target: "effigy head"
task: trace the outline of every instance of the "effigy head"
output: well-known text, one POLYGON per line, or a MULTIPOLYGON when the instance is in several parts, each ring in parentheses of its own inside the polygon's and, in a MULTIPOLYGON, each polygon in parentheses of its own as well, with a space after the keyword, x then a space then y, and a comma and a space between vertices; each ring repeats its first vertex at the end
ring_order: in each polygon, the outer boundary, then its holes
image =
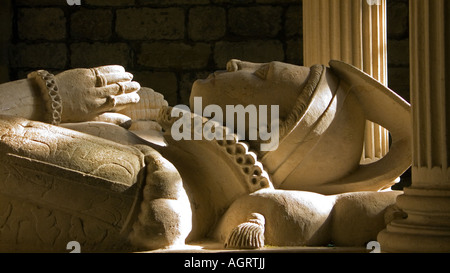
POLYGON ((191 107, 194 104, 193 99, 196 97, 202 97, 204 105, 216 104, 225 109, 226 105, 232 105, 241 104, 245 106, 250 105, 280 105, 280 118, 283 119, 287 117, 294 105, 296 99, 303 88, 310 73, 310 68, 275 61, 268 63, 252 63, 233 59, 228 62, 226 71, 217 71, 211 74, 205 79, 200 79, 194 82, 192 89, 190 100, 191 107))
MULTIPOLYGON (((407 142, 410 137, 408 123, 410 106, 390 90, 363 72, 347 64, 339 62, 330 61, 330 67, 319 65, 305 67, 279 62, 272 62, 263 64, 232 60, 227 63, 227 70, 214 72, 206 79, 195 81, 190 98, 191 108, 197 108, 196 99, 201 98, 202 110, 211 105, 216 105, 225 110, 230 106, 242 105, 248 109, 252 106, 259 111, 263 105, 278 110, 277 120, 267 118, 267 123, 252 125, 251 115, 238 117, 234 115, 235 123, 244 122, 245 134, 243 138, 257 154, 270 176, 275 187, 296 190, 305 190, 328 194, 359 190, 378 190, 391 183, 408 168, 410 153, 402 145, 402 156, 395 155, 401 163, 390 162, 395 166, 396 171, 386 175, 388 170, 373 165, 369 168, 362 168, 360 164, 366 127, 366 120, 371 120, 395 132, 395 141, 403 139, 407 142), (261 145, 265 140, 261 138, 251 138, 252 130, 261 131, 261 125, 267 125, 266 131, 275 129, 268 124, 276 122, 279 140, 275 149, 262 150, 261 145), (392 107, 392 112, 385 107, 392 107)), ((259 121, 263 115, 261 111, 257 114, 259 121)), ((239 130, 238 126, 229 129, 239 130)))
MULTIPOLYGON (((319 86, 319 81, 326 71, 325 67, 319 65, 311 67, 306 67, 275 61, 268 63, 253 63, 233 59, 228 62, 226 71, 217 71, 211 74, 205 79, 200 79, 194 82, 190 98, 191 109, 195 106, 195 98, 201 98, 203 110, 210 105, 217 105, 224 110, 229 106, 235 105, 254 106, 258 109, 262 106, 278 106, 279 137, 282 139, 290 133, 296 126, 298 122, 309 107, 313 98, 320 98, 318 104, 327 106, 331 98, 317 91, 323 89, 335 89, 335 86, 329 87, 330 81, 333 85, 338 80, 327 77, 319 86), (319 93, 316 97, 314 93, 319 93)), ((244 139, 251 142, 255 139, 248 139, 251 128, 251 122, 245 122, 246 130, 244 139)), ((325 109, 312 109, 316 115, 321 115, 325 109)))

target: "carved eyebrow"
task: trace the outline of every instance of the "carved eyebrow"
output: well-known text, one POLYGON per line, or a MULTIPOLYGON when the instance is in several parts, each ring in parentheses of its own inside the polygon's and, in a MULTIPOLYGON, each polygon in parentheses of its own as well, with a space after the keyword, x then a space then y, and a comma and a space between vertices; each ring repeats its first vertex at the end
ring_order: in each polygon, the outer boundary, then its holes
POLYGON ((264 64, 253 73, 256 76, 262 79, 266 79, 267 75, 269 70, 270 64, 264 64))

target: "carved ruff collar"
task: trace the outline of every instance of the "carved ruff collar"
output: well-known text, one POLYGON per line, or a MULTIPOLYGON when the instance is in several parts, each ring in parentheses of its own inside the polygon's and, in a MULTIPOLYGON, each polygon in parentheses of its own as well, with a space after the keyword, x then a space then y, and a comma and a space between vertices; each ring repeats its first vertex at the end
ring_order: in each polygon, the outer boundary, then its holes
POLYGON ((292 110, 284 122, 280 123, 280 139, 282 139, 293 130, 299 121, 306 111, 308 106, 310 103, 314 93, 318 86, 321 78, 326 68, 322 65, 315 65, 311 67, 311 68, 309 77, 307 81, 306 85, 301 93, 297 98, 296 102, 292 110))

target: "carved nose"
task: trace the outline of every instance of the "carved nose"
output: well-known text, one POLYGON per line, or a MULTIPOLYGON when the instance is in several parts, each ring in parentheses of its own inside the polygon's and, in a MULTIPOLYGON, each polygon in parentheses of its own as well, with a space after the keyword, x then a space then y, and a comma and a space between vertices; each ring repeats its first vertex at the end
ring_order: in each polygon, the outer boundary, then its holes
POLYGON ((227 72, 235 72, 241 70, 248 70, 253 72, 260 68, 261 66, 265 64, 266 63, 256 63, 238 60, 239 59, 231 59, 231 60, 227 62, 226 68, 227 72))
POLYGON ((240 65, 241 61, 236 59, 231 59, 233 60, 228 61, 226 66, 226 70, 229 72, 234 72, 239 70, 240 69, 240 65))

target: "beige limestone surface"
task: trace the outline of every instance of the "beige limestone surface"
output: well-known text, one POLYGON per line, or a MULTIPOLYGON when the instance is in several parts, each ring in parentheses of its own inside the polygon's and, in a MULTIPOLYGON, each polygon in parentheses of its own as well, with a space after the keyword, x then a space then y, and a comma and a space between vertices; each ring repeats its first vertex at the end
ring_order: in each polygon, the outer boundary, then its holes
MULTIPOLYGON (((30 74, 29 79, 1 85, 3 94, 16 94, 0 104, 2 110, 0 151, 3 159, 1 182, 1 251, 64 251, 68 241, 79 241, 83 251, 135 251, 181 247, 186 243, 209 239, 234 248, 259 248, 265 245, 284 246, 326 245, 330 242, 359 247, 374 239, 379 230, 392 220, 404 216, 394 205, 398 192, 376 192, 387 187, 409 166, 409 105, 388 89, 356 68, 340 62, 330 62, 330 66, 301 67, 279 62, 259 64, 233 60, 227 64, 228 69, 195 83, 191 96, 201 96, 207 104, 276 104, 280 106, 280 148, 267 152, 256 149, 261 140, 249 141, 235 137, 231 140, 175 140, 170 129, 177 120, 160 94, 148 88, 141 88, 122 67, 116 66, 70 70, 54 76, 49 73, 30 74), (391 131, 393 136, 392 149, 383 160, 364 166, 360 165, 365 119, 373 120, 391 131), (379 111, 379 104, 384 104, 384 111, 379 111)), ((209 120, 190 112, 189 119, 201 118, 203 124, 209 120)))

